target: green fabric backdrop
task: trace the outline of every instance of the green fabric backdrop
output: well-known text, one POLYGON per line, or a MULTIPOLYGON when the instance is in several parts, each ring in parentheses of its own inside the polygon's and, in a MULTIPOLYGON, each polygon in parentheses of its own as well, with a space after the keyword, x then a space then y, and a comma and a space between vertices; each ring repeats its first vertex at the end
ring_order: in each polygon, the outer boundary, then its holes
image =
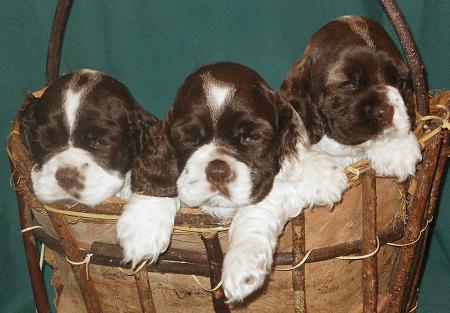
MULTIPOLYGON (((61 73, 83 68, 92 68, 108 72, 127 84, 137 99, 148 109, 162 118, 173 100, 176 90, 188 73, 203 64, 224 60, 238 61, 255 69, 276 89, 292 62, 299 56, 313 32, 326 22, 340 15, 353 14, 367 15, 380 21, 396 39, 392 29, 377 0, 322 0, 318 1, 296 0, 274 1, 265 0, 229 1, 224 0, 158 1, 97 1, 75 0, 65 38, 61 68, 61 73)), ((43 86, 48 37, 56 1, 30 0, 1 0, 0 5, 0 52, 1 86, 0 125, 2 152, 0 156, 0 236, 0 313, 34 312, 33 302, 19 229, 16 199, 10 184, 10 171, 5 148, 10 122, 24 94, 43 86)), ((450 61, 449 57, 450 39, 449 30, 450 2, 446 0, 400 0, 399 4, 413 32, 427 70, 430 89, 449 89, 450 61)), ((419 312, 450 313, 450 283, 446 277, 450 277, 450 237, 447 226, 450 222, 450 182, 447 174, 447 182, 443 188, 438 218, 434 225, 434 232, 420 295, 419 312)))

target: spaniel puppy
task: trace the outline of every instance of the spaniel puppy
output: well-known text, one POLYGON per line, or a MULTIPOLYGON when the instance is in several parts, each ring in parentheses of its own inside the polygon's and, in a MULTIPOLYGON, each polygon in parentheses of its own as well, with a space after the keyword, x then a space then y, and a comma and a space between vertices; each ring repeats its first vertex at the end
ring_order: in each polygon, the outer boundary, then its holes
POLYGON ((207 213, 221 217, 233 217, 229 235, 231 247, 225 257, 222 276, 224 290, 229 302, 240 301, 261 286, 271 269, 273 255, 277 240, 286 222, 300 213, 302 208, 315 204, 330 204, 339 200, 347 185, 347 178, 342 166, 326 155, 308 149, 308 138, 302 121, 291 105, 273 93, 269 86, 255 71, 236 63, 218 63, 202 67, 188 77, 181 87, 164 123, 164 128, 177 157, 180 175, 177 181, 178 195, 181 202, 189 206, 199 206, 207 213))
POLYGON ((35 163, 31 173, 33 190, 38 199, 44 203, 50 203, 61 200, 73 200, 90 206, 94 206, 112 196, 116 195, 129 200, 117 225, 118 237, 124 249, 124 261, 132 261, 134 266, 138 260, 145 258, 155 258, 168 247, 173 225, 173 218, 165 219, 166 214, 173 216, 180 205, 176 197, 176 180, 177 174, 176 161, 167 144, 162 129, 162 123, 155 117, 146 111, 136 102, 126 86, 106 74, 90 70, 81 70, 61 77, 48 87, 40 99, 28 96, 20 113, 21 125, 20 131, 22 140, 28 147, 35 163))
POLYGON ((396 176, 400 182, 415 173, 415 164, 421 160, 421 154, 417 140, 411 130, 415 123, 415 112, 413 104, 413 94, 408 68, 388 35, 376 21, 361 16, 343 16, 327 24, 312 37, 302 57, 294 63, 281 87, 281 92, 290 102, 303 119, 310 139, 315 149, 329 153, 345 166, 361 159, 368 159, 377 173, 382 176, 396 176))

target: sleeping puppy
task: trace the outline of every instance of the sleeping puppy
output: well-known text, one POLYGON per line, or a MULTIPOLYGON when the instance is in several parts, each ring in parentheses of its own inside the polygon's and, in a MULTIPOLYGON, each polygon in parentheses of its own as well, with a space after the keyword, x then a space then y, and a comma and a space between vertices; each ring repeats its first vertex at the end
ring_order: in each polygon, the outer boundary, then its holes
POLYGON ((114 195, 130 200, 117 224, 118 237, 124 249, 125 260, 134 262, 138 259, 156 257, 167 248, 168 240, 159 239, 169 236, 172 231, 173 220, 160 220, 159 215, 175 212, 179 206, 176 196, 176 180, 177 174, 176 161, 167 144, 162 129, 162 123, 154 116, 146 111, 136 102, 126 86, 106 74, 90 70, 82 70, 64 75, 51 84, 40 98, 28 97, 20 114, 21 124, 20 131, 22 140, 28 147, 35 165, 32 169, 31 176, 33 190, 38 199, 44 203, 50 203, 61 200, 72 200, 90 206, 94 206, 114 195), (136 224, 155 228, 154 232, 146 233, 144 227, 139 227, 140 232, 136 234, 136 224), (152 216, 151 220, 142 218, 142 216, 152 216))
POLYGON ((175 151, 180 175, 177 181, 178 195, 181 202, 191 207, 199 206, 207 213, 221 217, 233 217, 229 234, 230 248, 225 257, 222 276, 224 290, 229 302, 241 301, 248 295, 263 285, 266 274, 270 272, 277 239, 287 221, 299 214, 302 208, 315 204, 330 204, 339 200, 347 185, 347 178, 342 166, 324 154, 308 150, 309 143, 303 123, 289 103, 273 93, 269 86, 255 71, 236 63, 217 63, 200 68, 185 80, 164 122, 164 129, 175 151))
POLYGON ((368 159, 379 176, 396 176, 400 182, 415 173, 415 164, 421 160, 421 154, 417 140, 411 130, 415 123, 415 112, 413 104, 413 94, 408 68, 388 35, 376 21, 364 17, 354 16, 343 16, 327 24, 312 37, 302 57, 294 63, 281 87, 281 92, 291 103, 303 119, 310 139, 315 149, 329 153, 345 166, 362 159, 368 159))

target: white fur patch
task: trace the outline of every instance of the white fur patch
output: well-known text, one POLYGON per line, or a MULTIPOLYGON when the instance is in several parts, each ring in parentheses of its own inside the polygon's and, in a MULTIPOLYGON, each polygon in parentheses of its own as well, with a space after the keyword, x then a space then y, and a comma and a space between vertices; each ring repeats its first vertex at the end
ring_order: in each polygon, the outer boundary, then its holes
POLYGON ((410 120, 406 108, 404 101, 398 89, 391 86, 385 86, 386 90, 386 95, 388 99, 388 103, 394 108, 394 113, 392 123, 393 121, 393 130, 387 129, 384 133, 390 133, 393 131, 397 135, 403 136, 407 135, 410 131, 410 120))
POLYGON ((90 153, 82 149, 72 147, 55 155, 44 164, 39 171, 35 165, 33 168, 31 174, 34 192, 40 201, 45 203, 49 203, 65 199, 72 199, 87 205, 93 206, 103 201, 117 193, 122 187, 124 183, 124 178, 116 171, 111 171, 107 172, 96 163, 90 153), (55 175, 59 168, 68 166, 75 167, 80 174, 84 179, 84 188, 78 192, 79 198, 72 197, 67 191, 60 187, 55 177, 55 175))
POLYGON ((372 146, 367 150, 368 156, 372 166, 378 175, 383 176, 396 176, 400 182, 406 180, 409 175, 414 175, 416 168, 416 164, 421 161, 422 157, 420 147, 416 137, 411 131, 407 136, 398 135, 383 142, 378 142, 372 146))
MULTIPOLYGON (((75 74, 72 79, 68 84, 68 87, 65 93, 64 108, 69 130, 69 134, 72 134, 76 121, 82 97, 89 92, 94 88, 101 77, 102 73, 94 70, 88 69, 82 69, 75 74), (81 90, 74 91, 79 87, 77 84, 79 79, 81 75, 87 76, 88 82, 81 90)), ((69 144, 71 143, 71 139, 69 139, 69 144)))
POLYGON ((75 92, 71 89, 70 89, 66 91, 65 96, 64 108, 65 108, 66 119, 68 124, 69 130, 69 134, 71 134, 75 124, 79 106, 82 94, 82 91, 76 92, 75 92))
POLYGON ((131 189, 131 170, 127 172, 124 179, 124 182, 121 188, 117 194, 115 196, 122 199, 126 200, 130 199, 133 193, 131 189))
POLYGON ((200 207, 203 212, 212 216, 218 217, 221 218, 231 218, 235 215, 237 208, 238 207, 215 207, 202 205, 200 207))
POLYGON ((250 174, 250 170, 247 165, 226 154, 219 153, 216 144, 213 142, 199 148, 192 154, 177 181, 178 195, 181 201, 187 205, 192 207, 197 206, 204 206, 208 213, 227 218, 234 207, 246 205, 251 201, 251 190, 252 186, 250 174), (217 191, 212 191, 211 186, 207 179, 205 170, 209 163, 217 159, 225 161, 236 176, 233 181, 229 182, 227 185, 230 197, 226 197, 217 191))
POLYGON ((118 240, 123 249, 125 263, 131 262, 133 269, 141 260, 148 260, 152 263, 156 261, 160 254, 166 250, 170 242, 171 233, 173 229, 175 216, 180 206, 180 201, 176 198, 154 197, 134 194, 128 204, 124 206, 124 210, 117 223, 116 227, 118 240))
POLYGON ((280 201, 288 208, 293 209, 292 217, 297 215, 298 209, 315 205, 331 205, 341 199, 342 194, 348 186, 348 182, 344 167, 328 154, 310 149, 304 153, 300 154, 297 161, 284 163, 281 170, 274 183, 274 197, 280 197, 280 201))
POLYGON ((354 163, 367 157, 366 149, 358 146, 347 145, 341 144, 332 139, 325 135, 321 139, 319 142, 313 145, 313 149, 319 151, 328 153, 331 156, 338 162, 344 166, 347 166, 354 163))
POLYGON ((97 75, 101 75, 102 73, 98 71, 91 69, 82 69, 78 71, 80 72, 78 73, 83 74, 97 75))
POLYGON ((227 99, 229 99, 234 95, 235 89, 232 85, 226 83, 218 80, 212 77, 212 76, 209 72, 202 75, 201 76, 203 80, 203 87, 205 95, 206 95, 207 103, 211 113, 212 121, 216 122, 219 116, 222 111, 227 99))
POLYGON ((212 84, 213 85, 210 85, 207 91, 207 98, 211 101, 208 101, 209 104, 217 108, 219 108, 224 105, 225 100, 228 96, 230 94, 231 88, 224 86, 224 87, 212 84))

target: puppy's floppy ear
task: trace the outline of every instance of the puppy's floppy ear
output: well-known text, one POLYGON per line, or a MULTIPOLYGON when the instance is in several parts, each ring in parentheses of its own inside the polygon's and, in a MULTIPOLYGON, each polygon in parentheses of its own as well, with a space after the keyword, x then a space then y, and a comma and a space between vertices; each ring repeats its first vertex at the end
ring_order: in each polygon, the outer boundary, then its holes
POLYGON ((311 72, 311 57, 303 56, 299 61, 292 65, 291 69, 281 85, 281 91, 284 95, 285 100, 289 102, 298 113, 302 119, 310 140, 312 144, 317 143, 324 135, 324 129, 322 117, 319 111, 319 104, 314 99, 311 72))
POLYGON ((285 98, 283 92, 279 92, 274 95, 277 109, 278 137, 279 154, 283 160, 287 157, 294 156, 297 152, 297 144, 302 142, 303 146, 309 146, 309 143, 304 125, 300 117, 291 105, 285 98))
POLYGON ((131 177, 131 188, 134 193, 150 196, 161 197, 174 197, 177 195, 176 186, 176 180, 178 176, 178 171, 176 158, 163 130, 163 125, 161 121, 150 113, 142 109, 135 112, 132 137, 134 153, 131 177))
POLYGON ((32 138, 31 134, 36 128, 36 121, 34 117, 34 112, 39 101, 40 100, 32 95, 27 95, 18 111, 17 116, 20 124, 19 129, 20 135, 22 142, 28 149, 30 152, 31 146, 31 142, 32 138))

